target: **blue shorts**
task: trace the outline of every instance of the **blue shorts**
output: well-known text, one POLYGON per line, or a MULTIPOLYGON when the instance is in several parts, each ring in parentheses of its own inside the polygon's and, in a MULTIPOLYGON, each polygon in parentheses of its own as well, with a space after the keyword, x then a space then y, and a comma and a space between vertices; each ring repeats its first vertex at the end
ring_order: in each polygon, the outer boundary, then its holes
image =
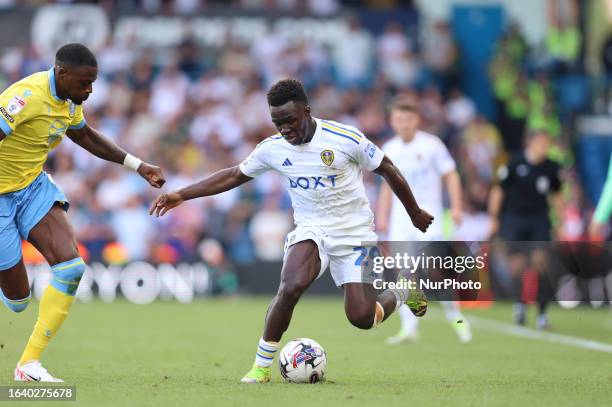
POLYGON ((68 210, 68 203, 66 197, 44 170, 35 180, 26 187, 17 191, 0 195, 0 271, 6 270, 16 265, 22 257, 22 239, 26 241, 30 232, 50 210, 57 201, 63 205, 64 210, 68 210))

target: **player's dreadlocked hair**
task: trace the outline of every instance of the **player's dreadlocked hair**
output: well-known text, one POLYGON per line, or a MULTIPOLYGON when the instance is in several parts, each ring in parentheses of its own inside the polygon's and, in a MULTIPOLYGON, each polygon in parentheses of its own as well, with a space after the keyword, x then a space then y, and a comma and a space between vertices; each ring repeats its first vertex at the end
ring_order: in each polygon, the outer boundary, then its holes
POLYGON ((56 52, 56 64, 72 67, 88 66, 97 67, 97 61, 93 53, 84 45, 77 43, 71 43, 63 46, 56 52))
POLYGON ((267 101, 270 106, 280 106, 290 101, 308 103, 308 98, 302 83, 294 79, 285 79, 278 82, 271 87, 267 94, 267 101))

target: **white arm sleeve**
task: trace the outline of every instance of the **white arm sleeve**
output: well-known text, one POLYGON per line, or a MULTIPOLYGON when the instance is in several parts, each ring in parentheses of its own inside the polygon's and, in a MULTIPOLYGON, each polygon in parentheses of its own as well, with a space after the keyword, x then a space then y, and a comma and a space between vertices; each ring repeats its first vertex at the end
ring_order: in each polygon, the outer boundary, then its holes
POLYGON ((369 171, 373 171, 379 167, 385 155, 382 150, 375 145, 364 136, 360 138, 359 144, 351 142, 353 149, 351 152, 351 156, 361 167, 366 169, 369 171))
POLYGON ((254 178, 262 174, 270 169, 267 157, 266 144, 261 142, 239 166, 241 172, 247 176, 254 178))
POLYGON ((441 140, 436 140, 435 145, 435 149, 433 153, 433 164, 437 171, 439 175, 444 175, 456 169, 456 165, 454 160, 450 154, 448 150, 444 144, 441 140))

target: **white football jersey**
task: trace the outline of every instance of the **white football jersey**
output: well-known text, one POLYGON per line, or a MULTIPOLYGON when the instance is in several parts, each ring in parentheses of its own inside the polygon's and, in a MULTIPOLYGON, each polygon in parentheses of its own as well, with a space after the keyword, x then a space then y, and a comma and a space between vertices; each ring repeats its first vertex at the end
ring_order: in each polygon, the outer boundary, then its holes
POLYGON ((442 187, 442 176, 455 169, 455 163, 443 142, 437 136, 418 130, 412 141, 407 143, 397 136, 388 141, 383 147, 384 152, 398 168, 408 183, 419 206, 434 216, 434 221, 425 234, 414 227, 405 209, 397 197, 393 196, 389 226, 389 240, 441 240, 443 236, 442 223, 443 210, 442 187))
POLYGON ((378 168, 384 156, 383 152, 366 138, 358 129, 337 122, 315 119, 317 127, 314 135, 310 142, 300 145, 291 145, 279 134, 270 137, 261 142, 240 166, 240 170, 249 177, 255 177, 269 170, 274 170, 286 178, 286 185, 292 201, 295 226, 320 226, 330 235, 341 234, 343 230, 355 229, 374 230, 373 215, 366 195, 362 177, 362 168, 372 171, 378 168))

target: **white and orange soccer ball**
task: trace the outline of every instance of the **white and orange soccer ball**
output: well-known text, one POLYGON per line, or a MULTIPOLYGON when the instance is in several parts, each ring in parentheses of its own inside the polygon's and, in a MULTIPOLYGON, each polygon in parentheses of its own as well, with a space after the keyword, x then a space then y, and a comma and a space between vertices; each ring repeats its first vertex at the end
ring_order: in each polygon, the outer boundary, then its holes
POLYGON ((282 377, 287 381, 293 383, 315 383, 322 380, 327 366, 327 362, 326 353, 323 347, 314 340, 307 338, 298 338, 287 343, 280 352, 279 357, 279 367, 282 377))

